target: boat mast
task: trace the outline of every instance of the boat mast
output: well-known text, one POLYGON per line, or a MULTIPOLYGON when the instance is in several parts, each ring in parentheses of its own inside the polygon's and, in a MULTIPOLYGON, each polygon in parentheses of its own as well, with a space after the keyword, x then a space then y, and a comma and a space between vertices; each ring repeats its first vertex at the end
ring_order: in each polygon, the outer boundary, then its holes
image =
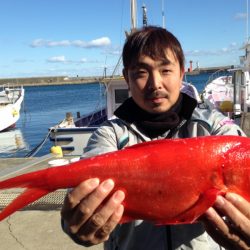
POLYGON ((130 3, 131 19, 131 32, 135 31, 137 27, 137 5, 136 0, 131 0, 130 3))
POLYGON ((246 10, 247 8, 246 17, 246 40, 248 44, 248 41, 249 37, 248 30, 249 26, 248 28, 249 24, 249 17, 248 4, 248 0, 246 2, 246 10))
POLYGON ((247 69, 248 70, 249 70, 250 64, 250 51, 249 34, 249 30, 248 32, 249 26, 249 12, 248 8, 249 8, 248 0, 246 0, 246 37, 245 54, 245 60, 244 65, 247 69))

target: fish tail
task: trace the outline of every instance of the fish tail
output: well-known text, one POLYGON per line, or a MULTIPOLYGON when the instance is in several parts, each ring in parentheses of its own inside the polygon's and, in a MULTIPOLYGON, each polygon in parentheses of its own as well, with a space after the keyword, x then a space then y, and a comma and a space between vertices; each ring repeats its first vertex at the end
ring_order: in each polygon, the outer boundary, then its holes
POLYGON ((38 187, 40 188, 44 186, 44 183, 46 179, 45 176, 47 172, 47 169, 44 170, 42 170, 34 172, 28 173, 18 176, 14 177, 1 181, 0 182, 0 189, 21 188, 31 188, 38 187))
POLYGON ((40 198, 53 191, 54 190, 48 190, 40 188, 28 188, 16 198, 0 212, 0 221, 1 221, 18 210, 31 203, 40 198))
MULTIPOLYGON (((18 210, 51 192, 55 191, 48 188, 45 188, 46 176, 47 171, 41 170, 33 173, 29 173, 14 177, 6 180, 0 181, 0 189, 22 188, 26 188, 25 190, 0 212, 0 221, 2 220, 13 213, 18 210)), ((1 197, 1 192, 0 195, 1 197)))

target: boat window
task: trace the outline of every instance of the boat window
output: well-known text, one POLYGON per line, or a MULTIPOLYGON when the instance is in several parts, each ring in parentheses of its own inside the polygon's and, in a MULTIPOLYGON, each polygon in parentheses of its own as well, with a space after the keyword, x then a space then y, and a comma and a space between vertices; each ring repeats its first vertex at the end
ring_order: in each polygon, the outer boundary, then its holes
POLYGON ((246 84, 244 82, 244 75, 245 77, 244 72, 241 72, 241 85, 242 85, 246 84))
POLYGON ((123 103, 128 97, 128 89, 115 89, 115 103, 123 103))

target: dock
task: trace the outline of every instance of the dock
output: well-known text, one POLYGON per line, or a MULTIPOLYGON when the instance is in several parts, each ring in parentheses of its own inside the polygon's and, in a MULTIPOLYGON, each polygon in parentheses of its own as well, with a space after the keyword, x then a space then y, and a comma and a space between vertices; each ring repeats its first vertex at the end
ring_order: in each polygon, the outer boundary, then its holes
MULTIPOLYGON (((60 221, 60 210, 67 190, 58 190, 50 194, 33 203, 22 210, 17 212, 0 222, 0 229, 1 249, 30 250, 36 249, 37 250, 81 250, 85 247, 76 244, 62 231, 60 221)), ((34 158, 1 158, 0 165, 0 180, 2 180, 29 172, 50 167, 48 162, 56 158, 54 154, 49 154, 42 157, 34 158)), ((0 210, 4 207, 12 200, 19 195, 22 190, 20 189, 13 189, 9 190, 0 190, 0 210)), ((88 247, 89 250, 99 250, 103 249, 103 243, 92 247, 88 247)))

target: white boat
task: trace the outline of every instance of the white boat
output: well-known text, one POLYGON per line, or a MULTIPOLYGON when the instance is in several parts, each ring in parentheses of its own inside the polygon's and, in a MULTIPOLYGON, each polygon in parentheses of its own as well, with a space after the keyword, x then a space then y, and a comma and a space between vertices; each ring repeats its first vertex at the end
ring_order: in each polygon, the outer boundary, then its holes
POLYGON ((211 109, 215 109, 220 111, 231 118, 238 118, 245 113, 250 112, 250 77, 249 73, 250 57, 250 44, 247 44, 245 47, 246 54, 240 58, 241 63, 239 67, 232 69, 228 70, 228 72, 222 76, 214 78, 213 74, 206 85, 202 93, 202 98, 205 104, 211 109))
POLYGON ((11 87, 8 85, 3 85, 2 87, 1 85, 0 96, 0 131, 8 130, 9 128, 13 128, 20 117, 20 112, 21 108, 24 98, 24 94, 25 92, 23 87, 11 87))

